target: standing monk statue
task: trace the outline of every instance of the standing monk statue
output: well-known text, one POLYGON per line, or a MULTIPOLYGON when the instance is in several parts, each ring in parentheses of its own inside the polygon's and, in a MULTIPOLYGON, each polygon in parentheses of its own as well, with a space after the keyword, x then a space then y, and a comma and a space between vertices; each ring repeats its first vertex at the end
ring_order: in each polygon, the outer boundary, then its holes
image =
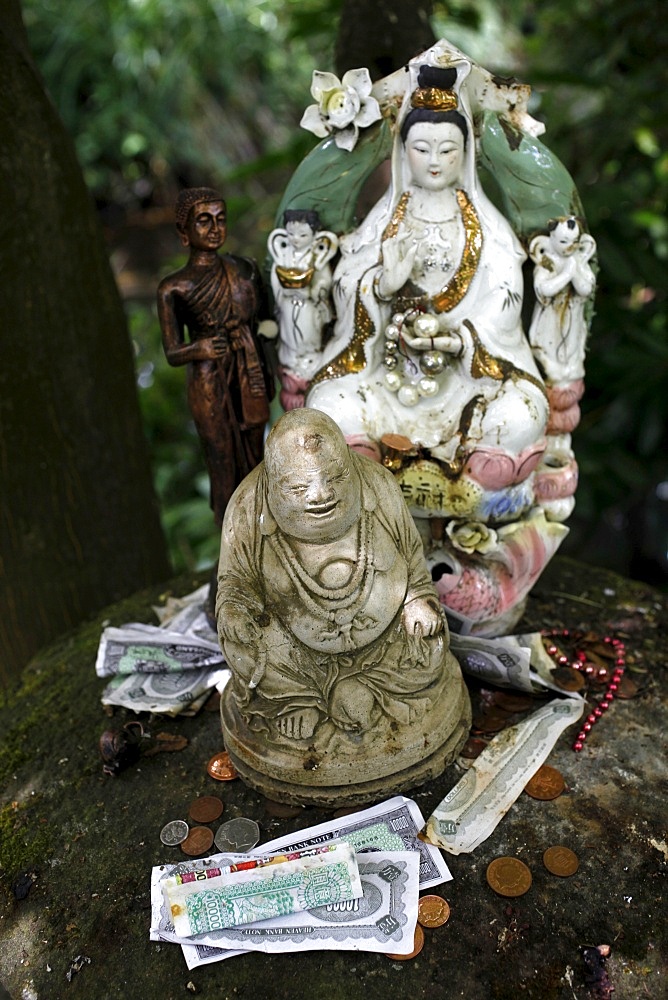
POLYGON ((187 365, 187 400, 202 444, 210 482, 210 501, 216 525, 220 528, 227 504, 238 483, 262 460, 263 438, 273 387, 257 332, 263 296, 259 271, 254 260, 218 252, 226 240, 226 204, 219 193, 208 188, 183 189, 176 200, 176 226, 184 246, 191 251, 186 265, 163 279, 158 288, 158 311, 164 349, 168 362, 173 366, 187 365))

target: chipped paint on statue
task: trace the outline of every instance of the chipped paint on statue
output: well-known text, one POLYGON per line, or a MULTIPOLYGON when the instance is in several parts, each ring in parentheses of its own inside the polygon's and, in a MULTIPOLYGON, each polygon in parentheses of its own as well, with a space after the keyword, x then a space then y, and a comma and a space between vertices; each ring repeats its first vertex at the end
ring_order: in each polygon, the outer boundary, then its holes
MULTIPOLYGON (((373 87, 384 121, 361 130, 354 150, 338 154, 350 164, 365 154, 365 131, 385 129, 391 132, 391 182, 385 194, 358 227, 343 232, 336 219, 336 183, 330 181, 326 197, 319 189, 317 207, 325 225, 338 234, 339 256, 335 264, 330 307, 335 318, 306 393, 306 405, 326 412, 339 424, 350 446, 392 469, 419 528, 441 599, 460 629, 489 635, 508 631, 519 618, 526 595, 567 532, 562 522, 571 511, 578 472, 569 437, 578 409, 587 326, 585 306, 594 292, 593 239, 583 231, 578 199, 564 169, 536 138, 543 128, 527 114, 528 86, 497 80, 444 40, 373 87), (478 159, 484 153, 488 160, 500 155, 515 187, 506 193, 508 218, 488 200, 478 177, 478 159), (526 250, 535 264, 537 306, 529 337, 522 326, 526 250), (461 548, 456 539, 478 537, 480 524, 487 528, 486 542, 461 548)), ((291 185, 289 203, 302 207, 316 196, 296 179, 291 185)), ((350 181, 342 158, 339 188, 350 181)), ((326 157, 330 139, 310 155, 326 157)))

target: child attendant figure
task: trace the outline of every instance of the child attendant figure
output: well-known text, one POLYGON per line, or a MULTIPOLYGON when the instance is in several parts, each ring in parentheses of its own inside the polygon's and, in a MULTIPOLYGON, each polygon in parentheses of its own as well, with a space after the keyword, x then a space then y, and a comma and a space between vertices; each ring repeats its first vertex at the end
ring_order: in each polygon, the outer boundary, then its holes
POLYGON ((320 366, 323 330, 332 317, 329 301, 332 278, 330 263, 338 248, 338 240, 334 233, 320 230, 320 220, 317 212, 304 210, 287 210, 284 214, 284 228, 275 229, 269 236, 268 247, 272 259, 271 282, 275 305, 275 312, 280 330, 278 352, 282 385, 281 402, 286 410, 303 405, 303 398, 312 376, 320 366))

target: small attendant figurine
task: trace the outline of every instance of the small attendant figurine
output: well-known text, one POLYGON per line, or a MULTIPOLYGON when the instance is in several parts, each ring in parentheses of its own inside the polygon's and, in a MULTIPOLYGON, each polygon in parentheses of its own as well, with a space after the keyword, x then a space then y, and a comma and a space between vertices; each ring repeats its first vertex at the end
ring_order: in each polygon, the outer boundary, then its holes
POLYGON ((158 312, 167 362, 174 366, 187 365, 188 403, 201 441, 210 481, 210 500, 216 524, 220 527, 228 501, 237 485, 261 461, 264 430, 269 417, 269 401, 274 393, 257 333, 262 299, 260 276, 254 260, 217 252, 226 240, 226 205, 219 193, 206 187, 182 190, 176 202, 176 226, 184 246, 191 252, 186 266, 162 279, 158 289, 158 312))
POLYGON ((394 478, 384 467, 350 450, 332 418, 312 409, 296 408, 280 418, 267 439, 264 460, 238 488, 226 512, 222 535, 217 608, 219 635, 233 676, 221 703, 225 745, 242 777, 266 795, 306 803, 362 802, 440 774, 463 741, 469 724, 470 707, 458 664, 449 649, 448 629, 424 560, 420 538, 394 478))
POLYGON ((332 317, 329 301, 332 279, 330 262, 338 250, 338 240, 334 233, 320 229, 320 220, 318 212, 292 209, 285 212, 283 217, 284 227, 273 230, 268 239, 268 249, 273 261, 271 276, 276 316, 280 329, 278 353, 284 387, 281 400, 286 410, 303 404, 303 396, 311 378, 320 365, 323 330, 332 317))
POLYGON ((534 281, 537 303, 533 314, 529 335, 534 354, 549 383, 564 383, 583 378, 585 346, 588 328, 585 316, 585 304, 595 289, 595 276, 590 263, 596 249, 595 240, 588 234, 582 232, 578 220, 574 217, 553 220, 549 225, 547 235, 536 236, 530 243, 530 256, 535 264, 534 281))

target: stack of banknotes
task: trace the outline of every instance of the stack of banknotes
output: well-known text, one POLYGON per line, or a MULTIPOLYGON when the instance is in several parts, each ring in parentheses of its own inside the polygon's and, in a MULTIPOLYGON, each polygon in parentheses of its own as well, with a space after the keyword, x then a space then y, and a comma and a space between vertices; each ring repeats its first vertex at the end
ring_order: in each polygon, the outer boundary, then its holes
POLYGON ((152 909, 150 939, 180 944, 188 969, 253 951, 286 952, 305 950, 358 950, 407 955, 413 951, 419 892, 452 879, 440 851, 418 838, 425 821, 415 801, 397 795, 384 803, 258 846, 249 854, 218 854, 208 858, 159 865, 152 869, 151 892, 152 909))
POLYGON ((210 626, 204 610, 208 589, 206 585, 183 599, 170 601, 166 608, 155 608, 161 621, 159 626, 140 623, 131 623, 118 627, 108 627, 103 630, 96 660, 96 672, 99 677, 110 679, 100 698, 103 704, 123 706, 134 711, 168 715, 193 714, 200 708, 213 688, 222 690, 230 676, 216 635, 210 626))

